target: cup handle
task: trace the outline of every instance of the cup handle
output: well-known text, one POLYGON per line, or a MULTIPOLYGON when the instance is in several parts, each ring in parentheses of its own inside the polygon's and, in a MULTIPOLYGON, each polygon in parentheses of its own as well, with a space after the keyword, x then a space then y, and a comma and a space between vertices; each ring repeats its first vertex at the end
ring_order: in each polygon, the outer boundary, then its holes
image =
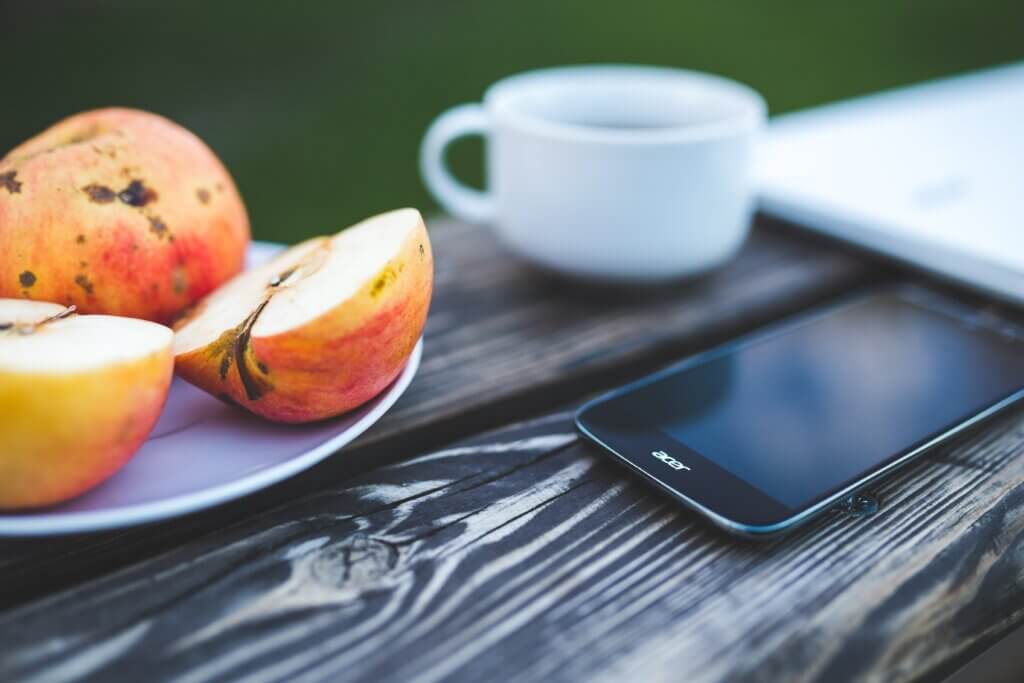
POLYGON ((490 222, 497 215, 493 198, 486 192, 466 186, 453 177, 445 163, 445 149, 454 140, 471 135, 487 136, 491 128, 490 120, 482 107, 476 103, 459 105, 441 114, 429 127, 423 139, 420 149, 420 170, 427 187, 444 209, 456 217, 469 222, 490 222))

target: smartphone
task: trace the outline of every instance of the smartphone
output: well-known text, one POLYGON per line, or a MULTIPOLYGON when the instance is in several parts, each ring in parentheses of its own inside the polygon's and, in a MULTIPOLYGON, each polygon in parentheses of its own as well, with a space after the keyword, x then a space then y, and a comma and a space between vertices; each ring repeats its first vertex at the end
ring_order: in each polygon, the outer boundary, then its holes
POLYGON ((970 426, 1024 397, 1024 328, 945 296, 916 287, 898 286, 863 295, 789 321, 707 352, 586 403, 576 414, 577 429, 620 462, 726 530, 750 537, 788 531, 970 426))

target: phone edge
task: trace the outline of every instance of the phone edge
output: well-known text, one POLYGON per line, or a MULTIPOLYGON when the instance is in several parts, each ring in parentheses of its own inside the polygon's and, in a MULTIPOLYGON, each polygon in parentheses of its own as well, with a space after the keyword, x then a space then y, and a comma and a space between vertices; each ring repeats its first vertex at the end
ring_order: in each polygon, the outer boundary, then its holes
POLYGON ((725 531, 747 538, 762 539, 786 533, 807 522, 868 485, 892 474, 897 470, 963 432, 996 415, 1024 398, 1024 387, 1016 392, 946 431, 884 466, 873 471, 832 495, 775 524, 759 526, 736 521, 714 511, 640 468, 587 429, 580 420, 585 408, 596 403, 598 399, 589 401, 577 411, 574 417, 575 426, 583 436, 609 453, 620 463, 669 494, 725 531))

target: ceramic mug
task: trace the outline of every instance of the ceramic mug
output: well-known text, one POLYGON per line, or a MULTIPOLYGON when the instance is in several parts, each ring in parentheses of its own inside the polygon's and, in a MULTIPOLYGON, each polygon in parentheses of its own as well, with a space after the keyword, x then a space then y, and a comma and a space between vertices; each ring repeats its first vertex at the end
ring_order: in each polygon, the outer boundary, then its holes
POLYGON ((723 263, 738 250, 747 234, 753 205, 752 163, 756 138, 766 119, 766 106, 760 95, 749 87, 718 76, 672 68, 610 65, 560 67, 529 72, 500 80, 486 91, 482 104, 462 104, 440 115, 427 130, 420 151, 421 170, 427 187, 448 212, 467 221, 493 223, 502 241, 521 256, 544 267, 584 278, 617 281, 656 282, 702 272, 723 263), (454 139, 476 134, 485 137, 488 190, 469 188, 453 178, 444 164, 445 149, 454 139))

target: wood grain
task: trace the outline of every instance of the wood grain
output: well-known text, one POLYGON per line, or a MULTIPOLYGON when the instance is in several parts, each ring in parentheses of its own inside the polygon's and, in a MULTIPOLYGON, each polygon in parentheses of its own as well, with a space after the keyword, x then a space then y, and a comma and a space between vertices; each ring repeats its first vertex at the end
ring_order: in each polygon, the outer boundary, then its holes
POLYGON ((140 529, 52 541, 0 542, 0 609, 64 588, 175 546, 188 539, 330 483, 465 436, 555 409, 584 395, 627 380, 751 328, 889 275, 889 270, 863 257, 762 218, 741 253, 727 267, 697 280, 656 289, 620 291, 573 285, 538 272, 504 251, 487 228, 442 220, 429 222, 436 260, 435 295, 427 327, 423 363, 411 388, 384 419, 340 457, 329 460, 301 476, 247 499, 183 519, 140 529))
POLYGON ((605 460, 576 438, 567 412, 502 429, 317 492, 82 587, 0 615, 0 679, 25 681, 162 679, 191 683, 222 681, 458 680, 915 681, 940 677, 1024 619, 1024 414, 1018 411, 923 461, 876 489, 882 510, 868 519, 832 513, 777 543, 759 544, 726 538, 605 460))

